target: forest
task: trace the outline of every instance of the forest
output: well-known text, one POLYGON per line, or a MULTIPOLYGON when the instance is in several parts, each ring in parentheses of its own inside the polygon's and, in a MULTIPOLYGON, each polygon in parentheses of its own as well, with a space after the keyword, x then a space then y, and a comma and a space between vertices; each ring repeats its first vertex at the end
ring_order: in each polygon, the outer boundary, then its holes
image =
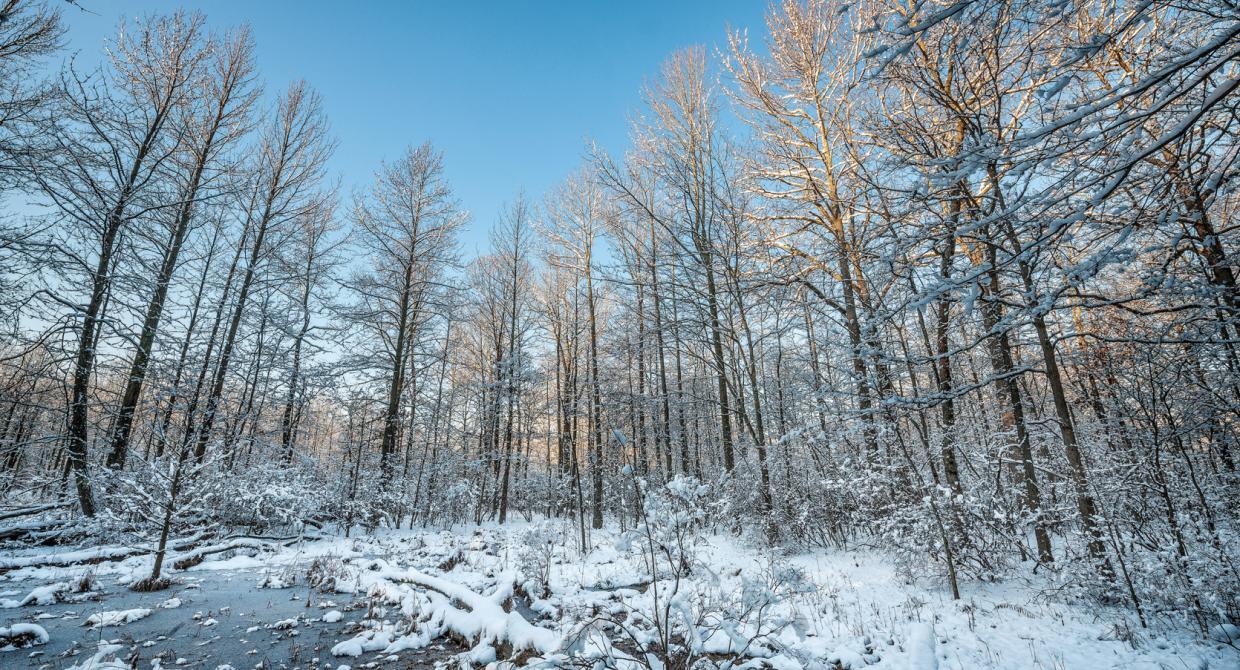
POLYGON ((512 192, 496 221, 475 221, 445 173, 452 160, 411 127, 357 189, 344 188, 331 165, 339 144, 313 81, 267 81, 250 30, 183 9, 122 19, 91 69, 71 57, 66 15, 84 7, 64 0, 0 0, 0 647, 0 667, 80 668, 388 667, 670 670, 922 668, 1240 667, 1240 261, 1240 5, 1234 0, 783 0, 769 5, 764 23, 719 35, 718 46, 684 46, 648 76, 622 152, 584 141, 578 166, 546 193, 512 192), (489 231, 489 248, 469 254, 460 239, 470 225, 489 231))

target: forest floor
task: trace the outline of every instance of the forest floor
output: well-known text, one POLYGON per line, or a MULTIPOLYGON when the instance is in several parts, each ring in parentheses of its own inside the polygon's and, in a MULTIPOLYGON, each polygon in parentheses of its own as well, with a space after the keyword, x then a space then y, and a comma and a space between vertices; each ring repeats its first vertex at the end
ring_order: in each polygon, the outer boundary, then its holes
POLYGON ((651 640, 659 631, 653 612, 667 612, 674 621, 694 620, 698 638, 692 643, 712 667, 797 669, 1076 668, 1240 668, 1240 650, 1167 622, 1142 630, 1126 611, 1057 601, 1029 582, 965 583, 960 602, 935 583, 906 583, 887 558, 873 552, 840 551, 782 554, 756 549, 729 535, 707 536, 695 553, 698 563, 670 600, 671 584, 651 590, 647 555, 613 528, 593 532, 594 550, 582 557, 564 529, 547 536, 546 526, 515 525, 451 531, 388 531, 356 538, 335 537, 216 553, 191 568, 169 571, 175 584, 159 592, 136 593, 127 586, 150 572, 151 558, 145 555, 91 565, 47 566, 46 557, 74 550, 65 548, 0 552, 0 628, 0 668, 94 669, 113 668, 476 668, 506 657, 539 667, 587 667, 610 658, 612 667, 648 667, 631 660, 635 640, 651 640), (549 567, 549 595, 523 576, 549 567))

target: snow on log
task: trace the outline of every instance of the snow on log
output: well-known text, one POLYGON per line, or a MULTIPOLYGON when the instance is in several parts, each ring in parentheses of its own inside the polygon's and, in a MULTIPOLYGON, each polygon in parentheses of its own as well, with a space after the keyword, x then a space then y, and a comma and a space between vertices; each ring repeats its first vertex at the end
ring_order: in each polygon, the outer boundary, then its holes
POLYGON ((131 665, 117 658, 126 651, 124 645, 100 642, 96 652, 92 656, 81 663, 70 666, 65 670, 131 670, 131 665), (113 658, 105 658, 109 656, 113 658))
POLYGON ((174 569, 183 570, 202 563, 206 556, 236 549, 265 549, 271 547, 271 543, 249 538, 236 538, 219 544, 202 547, 171 557, 170 563, 174 569))
POLYGON ((63 594, 71 589, 71 585, 67 582, 59 582, 37 587, 20 601, 6 599, 0 600, 0 608, 16 608, 31 604, 44 606, 54 604, 60 601, 63 594))
POLYGON ((59 567, 83 564, 93 564, 111 561, 117 561, 148 552, 144 549, 131 547, 108 547, 107 546, 53 554, 0 558, 0 574, 21 568, 32 567, 59 567))
POLYGON ((380 576, 393 581, 410 583, 434 591, 443 597, 431 597, 431 621, 439 621, 444 629, 453 631, 466 639, 493 644, 509 643, 513 651, 533 650, 543 654, 553 653, 561 647, 561 638, 557 632, 535 626, 524 619, 519 613, 504 610, 503 603, 511 598, 516 575, 509 573, 502 575, 493 594, 486 596, 480 595, 457 583, 425 574, 413 569, 383 571, 380 576), (468 609, 460 609, 457 604, 462 605, 468 609))
POLYGON ((0 627, 0 650, 6 650, 46 644, 50 639, 46 630, 39 625, 27 623, 15 623, 8 627, 0 627))
POLYGON ((35 519, 16 522, 0 528, 0 542, 36 540, 41 543, 47 543, 65 532, 68 527, 67 521, 61 519, 35 519))
POLYGON ((4 520, 37 514, 43 512, 68 507, 68 504, 59 502, 39 505, 6 509, 0 513, 0 520, 4 520))
MULTIPOLYGON (((136 556, 155 553, 153 548, 128 546, 103 546, 73 551, 45 554, 0 558, 0 574, 23 568, 42 567, 63 567, 75 565, 87 565, 119 561, 136 556)), ((170 542, 168 546, 177 551, 191 548, 207 536, 202 532, 170 542)))
POLYGON ((392 631, 386 628, 380 630, 368 631, 349 640, 337 644, 332 647, 331 652, 335 656, 359 657, 366 652, 386 650, 392 643, 392 631))

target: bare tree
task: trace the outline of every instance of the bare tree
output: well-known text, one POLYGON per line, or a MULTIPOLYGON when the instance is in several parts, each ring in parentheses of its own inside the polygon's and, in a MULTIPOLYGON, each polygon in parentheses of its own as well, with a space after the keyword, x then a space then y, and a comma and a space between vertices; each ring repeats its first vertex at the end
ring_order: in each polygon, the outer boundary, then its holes
POLYGON ((142 390, 152 349, 156 339, 172 279, 195 212, 195 205, 223 180, 221 174, 229 168, 220 164, 219 156, 249 130, 251 109, 259 91, 254 85, 252 54, 253 46, 248 32, 243 30, 208 44, 211 61, 203 78, 194 84, 199 87, 192 104, 178 112, 184 117, 179 124, 188 135, 178 160, 181 164, 177 169, 184 172, 184 182, 177 187, 178 204, 173 211, 173 220, 152 295, 147 307, 137 345, 130 367, 126 388, 112 428, 111 447, 107 457, 107 466, 115 468, 123 467, 128 449, 134 416, 142 390))
POLYGON ((445 179, 442 157, 429 143, 409 148, 401 158, 379 170, 370 192, 355 199, 353 217, 358 243, 371 259, 371 269, 355 277, 350 288, 357 294, 358 304, 355 316, 373 336, 384 373, 386 394, 381 445, 381 477, 386 481, 392 477, 398 440, 403 393, 413 380, 406 379, 409 349, 425 316, 422 311, 440 273, 454 260, 456 230, 466 221, 466 214, 460 210, 445 179))
POLYGON ((272 256, 273 238, 285 234, 294 221, 321 205, 323 194, 316 190, 323 176, 324 164, 334 149, 323 114, 319 97, 303 82, 294 82, 280 99, 275 113, 256 150, 254 169, 248 193, 242 193, 243 231, 237 248, 248 250, 229 324, 224 336, 212 383, 207 395, 201 424, 196 431, 186 430, 186 440, 196 434, 194 454, 197 461, 203 458, 219 408, 233 349, 255 279, 272 256))
POLYGON ((94 515, 88 470, 90 386, 121 235, 132 221, 170 204, 151 193, 181 145, 181 133, 170 128, 195 91, 204 58, 202 16, 179 13, 121 29, 109 70, 96 82, 70 70, 62 74, 57 115, 42 128, 43 156, 55 157, 35 173, 38 186, 63 221, 79 225, 85 234, 83 253, 74 259, 85 273, 88 296, 84 305, 63 299, 79 316, 67 439, 80 507, 85 515, 94 515))

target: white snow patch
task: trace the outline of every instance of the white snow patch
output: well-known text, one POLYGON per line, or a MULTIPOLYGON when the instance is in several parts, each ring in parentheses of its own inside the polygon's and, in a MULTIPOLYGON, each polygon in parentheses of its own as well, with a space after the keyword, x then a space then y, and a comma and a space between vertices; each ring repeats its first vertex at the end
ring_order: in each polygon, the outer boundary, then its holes
POLYGON ((909 636, 907 648, 910 658, 910 670, 938 670, 938 661, 935 651, 935 644, 934 631, 932 625, 925 623, 918 623, 913 626, 909 636))
POLYGON ((118 626, 145 618, 151 615, 152 610, 148 608, 133 608, 135 609, 99 612, 88 617, 82 625, 98 628, 112 626, 118 626))
POLYGON ((31 604, 43 606, 54 604, 60 601, 64 593, 70 590, 71 586, 68 582, 59 582, 35 588, 26 596, 22 600, 0 599, 0 608, 16 608, 31 604))
POLYGON ((331 653, 335 656, 357 657, 366 652, 385 650, 392 642, 392 636, 391 631, 384 629, 374 631, 370 631, 361 634, 351 639, 337 644, 331 649, 331 653))

